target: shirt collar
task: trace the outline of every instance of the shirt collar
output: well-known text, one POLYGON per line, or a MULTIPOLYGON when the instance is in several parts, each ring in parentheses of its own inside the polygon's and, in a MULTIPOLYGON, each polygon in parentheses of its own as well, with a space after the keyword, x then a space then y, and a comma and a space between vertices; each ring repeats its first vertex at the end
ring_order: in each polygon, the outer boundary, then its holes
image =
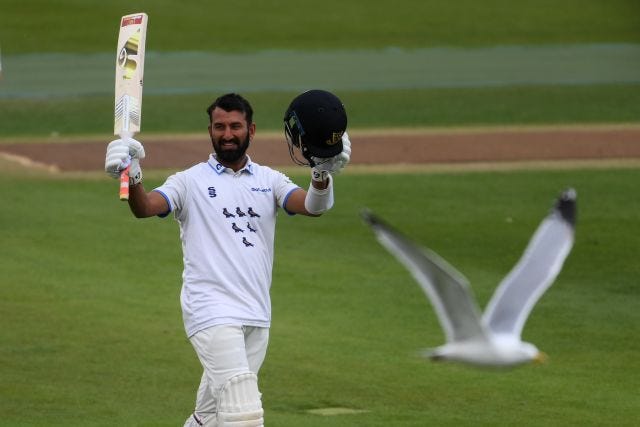
POLYGON ((210 154, 208 162, 209 166, 219 175, 223 173, 238 174, 245 172, 252 174, 254 173, 254 166, 250 158, 247 154, 247 161, 244 167, 237 172, 235 172, 231 169, 219 163, 214 154, 210 154))

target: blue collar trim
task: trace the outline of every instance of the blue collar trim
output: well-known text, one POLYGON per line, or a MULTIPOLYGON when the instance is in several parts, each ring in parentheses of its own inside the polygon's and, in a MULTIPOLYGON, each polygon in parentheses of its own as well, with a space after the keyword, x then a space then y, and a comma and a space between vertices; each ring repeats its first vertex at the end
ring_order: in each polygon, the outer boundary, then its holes
MULTIPOLYGON (((237 173, 218 162, 214 154, 211 154, 207 163, 218 175, 220 175, 225 172, 235 174, 233 173, 237 173)), ((254 166, 249 156, 247 156, 247 161, 245 165, 242 169, 237 172, 238 173, 246 172, 250 174, 254 174, 254 166)))

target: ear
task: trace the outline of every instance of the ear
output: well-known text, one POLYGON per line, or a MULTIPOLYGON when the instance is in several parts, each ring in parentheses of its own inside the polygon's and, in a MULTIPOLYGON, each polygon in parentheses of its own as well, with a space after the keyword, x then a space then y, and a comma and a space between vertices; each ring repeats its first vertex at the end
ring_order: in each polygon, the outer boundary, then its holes
POLYGON ((213 139, 212 126, 210 123, 208 126, 208 130, 210 137, 212 137, 213 139))
POLYGON ((251 123, 248 130, 249 130, 249 134, 250 140, 252 140, 254 136, 256 131, 256 127, 255 123, 251 123))

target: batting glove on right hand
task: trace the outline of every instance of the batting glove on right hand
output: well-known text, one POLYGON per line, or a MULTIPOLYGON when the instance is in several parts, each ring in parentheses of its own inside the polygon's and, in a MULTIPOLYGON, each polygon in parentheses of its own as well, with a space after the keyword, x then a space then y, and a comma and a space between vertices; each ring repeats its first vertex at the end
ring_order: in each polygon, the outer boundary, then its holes
POLYGON ((345 131, 342 137, 343 151, 334 157, 326 158, 311 157, 315 165, 312 169, 312 176, 315 180, 316 175, 322 181, 328 173, 337 174, 349 163, 352 150, 351 149, 351 144, 347 132, 345 131))
POLYGON ((108 145, 105 160, 105 172, 110 176, 114 178, 119 178, 122 171, 129 167, 130 184, 133 185, 142 181, 142 173, 139 161, 145 157, 145 151, 143 145, 138 141, 132 138, 112 140, 108 145))

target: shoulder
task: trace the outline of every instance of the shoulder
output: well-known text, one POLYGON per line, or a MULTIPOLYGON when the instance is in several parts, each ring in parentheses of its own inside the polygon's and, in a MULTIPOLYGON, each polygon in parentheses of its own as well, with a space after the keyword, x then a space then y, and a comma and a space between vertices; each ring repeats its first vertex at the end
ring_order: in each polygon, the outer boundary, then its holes
POLYGON ((209 174, 215 172, 212 167, 208 162, 201 162, 185 169, 177 172, 173 175, 179 177, 183 179, 187 179, 187 178, 200 176, 204 174, 209 174))
POLYGON ((253 162, 252 165, 252 174, 258 176, 269 177, 278 179, 282 177, 287 178, 285 174, 279 171, 268 166, 263 165, 253 162))
POLYGON ((179 185, 186 186, 190 181, 197 180, 205 173, 209 170, 211 170, 210 166, 205 162, 203 162, 192 166, 186 169, 176 172, 172 174, 165 180, 165 184, 162 186, 171 185, 179 185))

